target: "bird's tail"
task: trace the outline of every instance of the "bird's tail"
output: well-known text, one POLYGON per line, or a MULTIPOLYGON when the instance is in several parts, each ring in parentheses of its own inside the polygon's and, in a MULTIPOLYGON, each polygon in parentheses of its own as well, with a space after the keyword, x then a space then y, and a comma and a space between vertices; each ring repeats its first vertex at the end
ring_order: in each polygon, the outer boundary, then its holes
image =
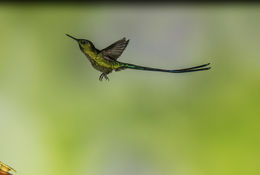
POLYGON ((172 73, 183 73, 190 72, 201 71, 208 70, 212 67, 207 67, 210 63, 205 64, 193 67, 181 69, 176 69, 172 70, 162 69, 147 67, 131 64, 125 63, 124 64, 121 68, 134 69, 138 70, 153 71, 165 72, 172 73))

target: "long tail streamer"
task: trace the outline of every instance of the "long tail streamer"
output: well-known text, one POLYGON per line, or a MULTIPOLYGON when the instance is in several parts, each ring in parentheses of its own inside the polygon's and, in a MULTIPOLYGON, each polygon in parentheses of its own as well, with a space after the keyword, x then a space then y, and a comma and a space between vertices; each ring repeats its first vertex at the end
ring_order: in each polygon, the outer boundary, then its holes
POLYGON ((209 63, 193 67, 182 69, 176 69, 172 70, 162 69, 147 67, 131 64, 126 63, 124 63, 126 64, 122 67, 124 68, 140 70, 149 71, 157 71, 161 72, 176 73, 183 73, 199 71, 209 70, 212 67, 205 67, 211 64, 209 63))

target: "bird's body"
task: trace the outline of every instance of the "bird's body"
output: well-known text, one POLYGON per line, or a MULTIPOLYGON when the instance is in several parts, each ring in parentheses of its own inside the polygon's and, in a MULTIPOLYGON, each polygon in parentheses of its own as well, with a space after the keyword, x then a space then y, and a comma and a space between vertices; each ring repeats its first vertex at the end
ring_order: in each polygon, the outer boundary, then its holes
POLYGON ((99 71, 103 73, 110 73, 113 69, 114 66, 113 65, 115 61, 108 60, 103 57, 101 52, 98 53, 94 52, 84 52, 84 53, 87 57, 94 68, 99 71))
POLYGON ((71 36, 67 34, 67 35, 77 41, 81 50, 86 56, 94 68, 102 73, 99 78, 99 80, 103 80, 103 77, 108 80, 109 80, 107 76, 110 73, 114 70, 115 71, 119 71, 125 69, 133 69, 151 71, 156 71, 174 73, 179 73, 190 72, 206 70, 210 69, 210 67, 204 67, 209 65, 209 63, 207 64, 202 65, 194 67, 184 69, 172 70, 159 69, 155 68, 141 66, 117 61, 118 58, 122 53, 128 44, 129 40, 127 40, 124 38, 114 43, 106 48, 102 50, 99 50, 95 48, 94 44, 90 41, 83 39, 78 39, 71 36))

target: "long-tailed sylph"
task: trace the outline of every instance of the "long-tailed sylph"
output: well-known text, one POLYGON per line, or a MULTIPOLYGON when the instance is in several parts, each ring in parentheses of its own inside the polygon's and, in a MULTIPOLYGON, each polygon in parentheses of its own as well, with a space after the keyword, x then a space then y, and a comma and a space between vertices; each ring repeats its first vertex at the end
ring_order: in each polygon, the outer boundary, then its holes
POLYGON ((104 77, 107 81, 108 80, 110 79, 106 76, 110 73, 114 70, 114 71, 118 71, 126 69, 132 69, 150 71, 155 71, 173 73, 182 73, 200 71, 209 70, 210 68, 211 67, 207 67, 210 63, 205 64, 193 67, 182 69, 178 69, 170 70, 154 68, 141 66, 117 61, 117 60, 125 49, 128 44, 129 40, 124 39, 123 37, 122 39, 117 41, 109 46, 101 50, 98 50, 91 41, 84 39, 78 39, 70 35, 66 34, 69 37, 75 40, 79 45, 80 49, 86 56, 91 63, 94 68, 98 70, 102 73, 99 78, 100 82, 104 77))

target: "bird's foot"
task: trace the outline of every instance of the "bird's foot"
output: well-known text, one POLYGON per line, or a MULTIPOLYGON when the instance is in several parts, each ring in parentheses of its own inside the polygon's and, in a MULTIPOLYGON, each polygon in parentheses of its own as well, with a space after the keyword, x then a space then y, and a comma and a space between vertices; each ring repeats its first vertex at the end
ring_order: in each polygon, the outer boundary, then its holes
POLYGON ((102 73, 99 78, 100 81, 104 80, 102 79, 104 78, 109 81, 109 79, 107 75, 108 74, 102 73))

